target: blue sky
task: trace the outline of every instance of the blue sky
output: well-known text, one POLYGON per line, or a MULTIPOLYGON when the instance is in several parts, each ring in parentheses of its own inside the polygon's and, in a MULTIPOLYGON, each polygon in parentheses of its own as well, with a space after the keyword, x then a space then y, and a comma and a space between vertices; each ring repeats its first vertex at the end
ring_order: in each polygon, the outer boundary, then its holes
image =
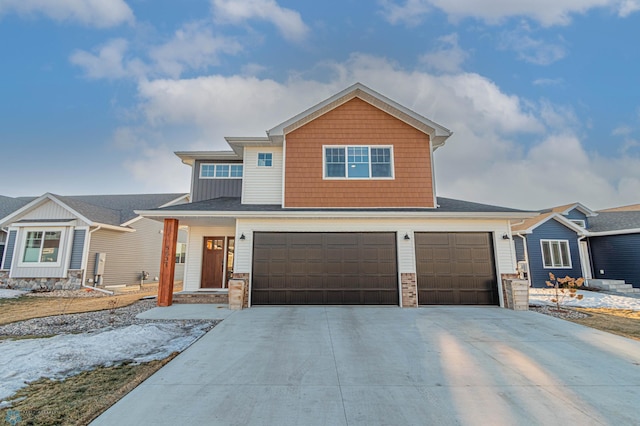
POLYGON ((454 131, 446 146, 435 152, 438 195, 523 208, 538 208, 578 201, 594 208, 640 203, 640 50, 635 46, 640 38, 640 0, 381 0, 377 1, 191 0, 180 2, 164 0, 0 0, 0 131, 4 176, 0 194, 14 196, 50 193, 71 194, 188 191, 190 169, 171 153, 177 150, 225 149, 224 136, 261 136, 271 127, 358 81, 454 131))

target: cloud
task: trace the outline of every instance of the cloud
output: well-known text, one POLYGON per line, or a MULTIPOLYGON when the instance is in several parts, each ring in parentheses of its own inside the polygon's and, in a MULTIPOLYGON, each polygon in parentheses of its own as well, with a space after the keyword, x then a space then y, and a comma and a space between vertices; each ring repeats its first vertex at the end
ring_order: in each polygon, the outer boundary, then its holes
POLYGON ((149 54, 155 64, 154 68, 155 72, 161 75, 167 75, 178 78, 186 69, 195 70, 201 70, 214 65, 219 65, 219 53, 235 54, 242 50, 242 45, 232 38, 220 36, 214 36, 211 28, 199 23, 189 23, 175 33, 173 38, 165 44, 151 48, 149 54))
POLYGON ((82 50, 76 50, 70 57, 70 62, 75 65, 81 67, 84 71, 87 78, 94 79, 116 79, 128 77, 141 77, 146 73, 147 67, 138 59, 125 60, 125 54, 128 48, 128 41, 118 38, 109 41, 95 49, 93 53, 82 50))
POLYGON ((113 27, 121 24, 134 22, 134 14, 125 1, 121 0, 1 0, 0 5, 0 14, 14 12, 21 16, 38 15, 43 15, 56 21, 67 21, 78 22, 85 25, 101 28, 113 27))
POLYGON ((386 20, 392 24, 404 24, 410 27, 416 26, 422 22, 426 14, 431 10, 430 3, 428 0, 406 0, 402 5, 390 0, 380 0, 379 2, 382 8, 381 15, 385 17, 386 20))
POLYGON ((287 8, 282 7, 274 0, 211 0, 216 21, 224 23, 239 24, 251 20, 261 20, 269 22, 275 26, 284 38, 290 41, 299 42, 305 39, 309 32, 309 28, 304 22, 298 12, 287 8))
POLYGON ((418 59, 429 68, 438 71, 448 73, 459 72, 464 61, 468 58, 469 54, 461 48, 458 43, 458 35, 455 33, 438 38, 439 47, 436 49, 423 55, 418 59))
POLYGON ((383 12, 388 16, 387 20, 393 24, 401 23, 412 25, 419 23, 430 8, 438 8, 448 15, 451 20, 459 20, 465 18, 473 18, 482 20, 489 24, 496 24, 508 18, 518 17, 531 19, 545 26, 566 25, 570 23, 573 15, 584 14, 595 8, 608 8, 617 11, 619 16, 624 17, 640 9, 639 0, 487 0, 483 1, 471 0, 407 0, 403 3, 390 0, 383 0, 381 3, 383 12))
POLYGON ((564 40, 560 39, 559 42, 550 42, 540 39, 536 39, 531 36, 532 31, 526 23, 522 22, 516 30, 503 32, 500 40, 499 47, 504 50, 510 50, 516 52, 519 59, 533 64, 546 66, 564 58, 567 54, 567 50, 564 46, 564 40))

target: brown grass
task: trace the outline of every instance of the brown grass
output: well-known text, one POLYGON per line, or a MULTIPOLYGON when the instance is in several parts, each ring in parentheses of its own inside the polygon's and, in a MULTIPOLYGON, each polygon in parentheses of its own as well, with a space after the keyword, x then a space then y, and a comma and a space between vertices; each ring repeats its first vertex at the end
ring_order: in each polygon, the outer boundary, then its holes
MULTIPOLYGON (((112 296, 98 297, 31 297, 25 296, 14 299, 0 299, 0 325, 29 319, 60 315, 104 310, 127 306, 136 302, 144 297, 157 295, 157 285, 134 292, 124 292, 112 296)), ((174 287, 174 291, 180 291, 182 287, 181 283, 174 287)))
POLYGON ((0 410, 0 421, 5 421, 8 410, 17 411, 21 418, 19 425, 86 425, 145 380, 177 355, 175 353, 165 359, 137 365, 125 365, 114 367, 102 367, 90 371, 86 371, 62 381, 56 381, 48 379, 41 379, 20 390, 11 399, 26 398, 20 401, 15 402, 11 408, 0 410))
POLYGON ((640 312, 628 310, 601 308, 579 308, 578 311, 591 315, 587 318, 579 319, 569 319, 570 321, 603 331, 619 335, 636 340, 640 340, 640 312))

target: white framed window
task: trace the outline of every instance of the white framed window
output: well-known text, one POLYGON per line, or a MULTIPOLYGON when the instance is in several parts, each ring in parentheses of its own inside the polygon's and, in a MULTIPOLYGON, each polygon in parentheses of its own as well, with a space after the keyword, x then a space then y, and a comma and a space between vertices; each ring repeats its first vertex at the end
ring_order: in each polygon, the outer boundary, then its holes
POLYGON ((25 229, 22 239, 19 261, 19 266, 27 267, 36 266, 47 266, 51 267, 60 266, 61 262, 62 244, 65 234, 62 229, 50 228, 52 229, 25 229))
POLYGON ((202 163, 200 166, 200 173, 199 175, 201 179, 218 179, 239 178, 243 177, 243 164, 233 164, 211 163, 202 163))
POLYGON ((273 154, 271 153, 258 153, 258 157, 257 164, 258 167, 272 167, 273 161, 273 154))
POLYGON ((391 146, 323 146, 324 179, 394 179, 393 166, 393 150, 391 146))
POLYGON ((176 249, 175 262, 177 264, 184 264, 186 260, 186 252, 187 244, 185 243, 177 243, 176 249))
POLYGON ((575 219, 571 219, 570 221, 579 226, 583 228, 587 227, 586 226, 585 220, 575 219))
POLYGON ((540 240, 544 268, 551 269, 549 268, 568 269, 572 267, 571 262, 571 258, 569 244, 568 240, 540 240))

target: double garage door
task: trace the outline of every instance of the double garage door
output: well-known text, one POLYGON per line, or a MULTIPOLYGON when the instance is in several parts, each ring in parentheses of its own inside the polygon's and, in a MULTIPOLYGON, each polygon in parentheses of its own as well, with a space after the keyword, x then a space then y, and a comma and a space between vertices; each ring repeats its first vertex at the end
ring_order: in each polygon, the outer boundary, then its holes
MULTIPOLYGON (((252 287, 251 302, 255 305, 275 304, 352 305, 399 305, 398 264, 395 233, 289 233, 255 232, 254 237, 252 287)), ((490 233, 415 233, 415 242, 419 304, 497 304, 497 286, 490 233)))

